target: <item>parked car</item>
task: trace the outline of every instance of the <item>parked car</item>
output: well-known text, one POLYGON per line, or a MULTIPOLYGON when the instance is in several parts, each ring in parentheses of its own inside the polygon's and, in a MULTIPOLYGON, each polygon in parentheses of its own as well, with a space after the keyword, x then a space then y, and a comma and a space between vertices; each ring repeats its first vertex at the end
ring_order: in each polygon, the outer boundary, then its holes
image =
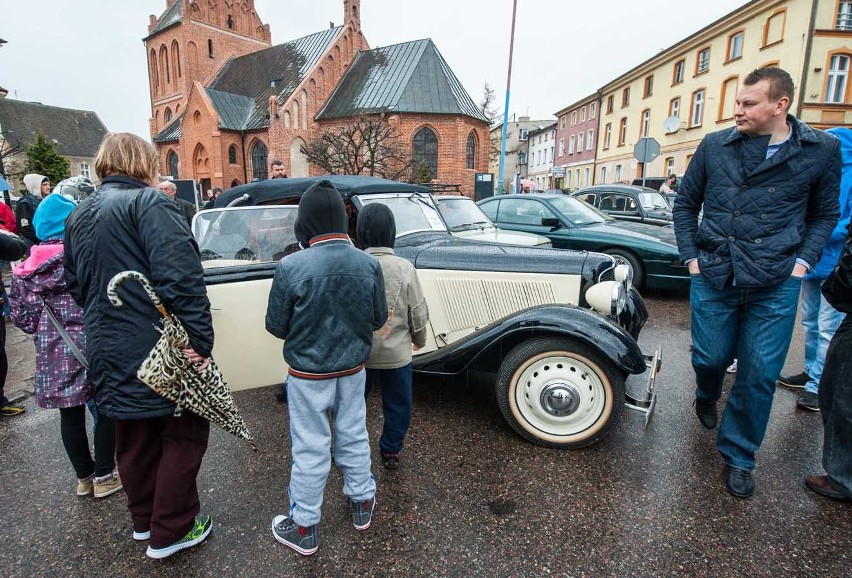
POLYGON ((529 246, 550 247, 551 243, 549 239, 540 235, 499 229, 482 211, 470 197, 455 195, 457 196, 437 196, 436 199, 440 213, 452 234, 459 237, 480 241, 529 246))
MULTIPOLYGON (((415 354, 412 367, 416 372, 446 376, 462 375, 469 371, 494 373, 497 405, 511 427, 527 440, 548 447, 571 448, 587 446, 603 438, 618 420, 625 406, 644 412, 647 425, 656 403, 654 384, 661 354, 645 357, 636 342, 648 315, 643 300, 629 279, 629 270, 606 254, 484 243, 451 236, 426 188, 369 177, 333 176, 328 178, 356 212, 369 203, 383 203, 392 210, 396 223, 395 252, 415 265, 430 311, 427 346, 415 354), (625 392, 625 378, 647 371, 647 391, 639 398, 625 392)), ((200 247, 216 333, 214 356, 233 390, 283 383, 287 370, 281 355, 282 342, 265 332, 264 319, 273 276, 279 257, 295 249, 294 224, 300 195, 319 178, 265 180, 236 187, 218 197, 215 208, 197 213, 192 228, 200 247)))
POLYGON ((571 195, 595 207, 616 219, 665 226, 673 225, 672 214, 672 207, 666 195, 657 190, 629 185, 610 184, 612 185, 597 185, 581 188, 571 195))
POLYGON ((559 248, 605 252, 630 267, 635 287, 683 287, 689 282, 688 268, 680 261, 673 228, 621 221, 616 220, 595 208, 571 196, 559 195, 501 195, 478 202, 484 211, 500 228, 541 234, 550 238, 554 247, 559 248))

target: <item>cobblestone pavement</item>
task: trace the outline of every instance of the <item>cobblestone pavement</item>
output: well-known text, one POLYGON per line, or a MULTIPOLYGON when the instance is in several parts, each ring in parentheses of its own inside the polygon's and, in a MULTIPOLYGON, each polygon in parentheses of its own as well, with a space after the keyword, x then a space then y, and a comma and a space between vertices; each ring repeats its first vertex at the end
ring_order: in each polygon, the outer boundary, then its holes
MULTIPOLYGON (((852 568, 852 518, 849 505, 828 501, 803 489, 803 476, 820 471, 821 423, 819 415, 795 411, 796 391, 778 389, 766 440, 758 455, 757 490, 751 499, 739 501, 726 493, 713 434, 700 427, 692 412, 693 384, 689 362, 689 320, 685 295, 656 295, 647 300, 652 316, 640 342, 647 349, 663 344, 664 361, 657 414, 646 431, 639 413, 626 412, 606 440, 580 451, 549 450, 524 442, 508 428, 487 392, 462 380, 415 379, 415 413, 400 471, 390 472, 374 467, 379 489, 373 527, 357 533, 349 521, 339 472, 333 467, 327 488, 319 553, 306 559, 274 541, 270 529, 273 516, 286 510, 289 455, 286 410, 274 401, 272 387, 236 393, 236 398, 262 449, 255 455, 246 445, 214 428, 199 480, 203 509, 214 517, 214 531, 204 544, 160 562, 146 559, 144 545, 133 540, 123 492, 100 501, 73 495, 73 473, 59 441, 59 412, 36 409, 28 396, 25 416, 0 421, 2 505, 0 509, 0 567, 4 576, 197 576, 412 577, 751 576, 849 576, 852 568)), ((32 343, 10 328, 10 391, 26 392, 32 369, 32 343)), ((380 430, 380 399, 373 393, 368 401, 368 420, 374 452, 380 430)), ((798 326, 786 369, 798 372, 802 361, 801 330, 798 326)))

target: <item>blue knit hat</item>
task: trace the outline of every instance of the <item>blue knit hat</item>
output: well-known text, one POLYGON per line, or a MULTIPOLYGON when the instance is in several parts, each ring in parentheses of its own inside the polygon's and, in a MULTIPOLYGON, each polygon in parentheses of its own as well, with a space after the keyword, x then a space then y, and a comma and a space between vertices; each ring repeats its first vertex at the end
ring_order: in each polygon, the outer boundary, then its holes
POLYGON ((68 217, 76 206, 75 202, 60 194, 53 193, 44 198, 39 204, 33 217, 33 224, 36 236, 43 241, 54 239, 63 239, 65 230, 65 222, 68 217))

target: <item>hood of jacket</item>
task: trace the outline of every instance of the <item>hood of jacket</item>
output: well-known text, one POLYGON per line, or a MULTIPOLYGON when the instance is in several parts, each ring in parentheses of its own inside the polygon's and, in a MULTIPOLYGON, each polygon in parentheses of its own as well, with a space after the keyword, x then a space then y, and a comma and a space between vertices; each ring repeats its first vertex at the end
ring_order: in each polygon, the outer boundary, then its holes
POLYGON ((23 181, 28 192, 38 198, 41 199, 41 183, 48 177, 38 174, 28 174, 24 176, 23 181))
POLYGON ((18 265, 13 268, 12 272, 31 292, 44 295, 64 291, 65 287, 63 259, 64 247, 61 242, 49 242, 31 247, 29 257, 18 265))
POLYGON ((371 203, 363 207, 358 215, 357 228, 357 237, 362 248, 379 247, 393 248, 396 234, 394 217, 390 208, 380 203, 371 203))
POLYGON ((303 248, 308 248, 312 239, 326 234, 346 234, 348 222, 342 197, 335 187, 327 180, 322 180, 308 188, 300 199, 297 216, 294 226, 294 230, 297 240, 303 248))

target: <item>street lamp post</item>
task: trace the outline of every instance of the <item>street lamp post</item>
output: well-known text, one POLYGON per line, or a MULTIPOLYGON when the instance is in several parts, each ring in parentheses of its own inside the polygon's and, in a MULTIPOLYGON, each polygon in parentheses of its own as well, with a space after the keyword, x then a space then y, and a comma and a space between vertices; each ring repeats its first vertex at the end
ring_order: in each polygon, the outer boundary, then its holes
POLYGON ((501 144, 498 187, 498 194, 506 193, 503 189, 504 181, 505 160, 506 152, 507 128, 509 109, 512 63, 517 4, 517 0, 513 0, 513 10, 511 30, 510 45, 508 67, 506 95, 505 100, 501 144))

